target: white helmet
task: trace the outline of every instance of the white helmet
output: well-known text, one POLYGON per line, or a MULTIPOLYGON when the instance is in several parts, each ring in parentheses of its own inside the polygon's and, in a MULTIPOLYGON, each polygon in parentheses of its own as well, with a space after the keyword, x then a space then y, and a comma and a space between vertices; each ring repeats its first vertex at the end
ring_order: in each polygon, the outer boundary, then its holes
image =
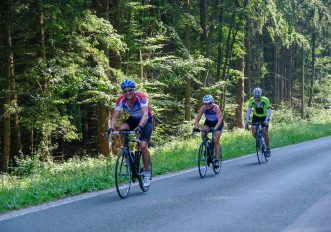
POLYGON ((210 95, 205 95, 203 98, 203 102, 204 104, 213 103, 214 100, 212 96, 210 95))
POLYGON ((254 88, 252 92, 252 95, 255 97, 261 97, 262 96, 262 92, 261 88, 257 87, 258 88, 254 88))

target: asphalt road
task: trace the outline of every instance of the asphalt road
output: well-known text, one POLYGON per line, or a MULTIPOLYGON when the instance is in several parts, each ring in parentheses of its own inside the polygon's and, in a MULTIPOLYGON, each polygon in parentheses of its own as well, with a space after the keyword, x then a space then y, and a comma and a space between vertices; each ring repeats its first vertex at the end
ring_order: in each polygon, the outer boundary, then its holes
POLYGON ((260 232, 282 231, 291 232, 331 232, 331 137, 273 150, 269 162, 260 166, 255 155, 251 155, 238 159, 225 162, 219 175, 214 175, 210 168, 205 179, 200 179, 197 169, 188 170, 182 173, 154 178, 150 190, 146 193, 142 193, 138 186, 133 187, 127 199, 121 200, 114 189, 106 191, 82 195, 41 206, 7 214, 0 215, 0 232, 71 232, 142 231, 146 232, 175 231, 191 231, 260 232))

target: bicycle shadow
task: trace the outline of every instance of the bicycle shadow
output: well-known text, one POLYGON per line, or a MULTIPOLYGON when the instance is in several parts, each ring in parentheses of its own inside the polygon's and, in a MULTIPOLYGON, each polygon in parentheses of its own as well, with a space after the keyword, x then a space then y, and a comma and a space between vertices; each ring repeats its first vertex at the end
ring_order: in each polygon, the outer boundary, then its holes
POLYGON ((262 164, 259 164, 258 161, 252 161, 254 162, 249 162, 240 164, 239 166, 244 167, 252 167, 264 165, 269 163, 267 162, 262 162, 262 164))

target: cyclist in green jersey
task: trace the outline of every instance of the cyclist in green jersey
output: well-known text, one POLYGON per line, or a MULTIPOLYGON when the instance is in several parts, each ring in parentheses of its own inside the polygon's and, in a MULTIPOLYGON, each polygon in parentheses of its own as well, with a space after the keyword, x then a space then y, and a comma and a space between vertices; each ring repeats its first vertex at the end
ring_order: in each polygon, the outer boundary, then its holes
MULTIPOLYGON (((246 123, 245 127, 247 130, 250 119, 250 115, 253 111, 252 124, 260 122, 263 122, 262 129, 263 134, 264 138, 267 148, 266 152, 267 156, 270 156, 271 152, 270 151, 269 139, 268 130, 268 126, 272 111, 270 102, 268 98, 264 96, 262 96, 262 92, 261 88, 254 88, 253 91, 253 97, 249 98, 246 116, 246 123)), ((256 133, 256 126, 252 125, 252 134, 255 139, 256 133)))

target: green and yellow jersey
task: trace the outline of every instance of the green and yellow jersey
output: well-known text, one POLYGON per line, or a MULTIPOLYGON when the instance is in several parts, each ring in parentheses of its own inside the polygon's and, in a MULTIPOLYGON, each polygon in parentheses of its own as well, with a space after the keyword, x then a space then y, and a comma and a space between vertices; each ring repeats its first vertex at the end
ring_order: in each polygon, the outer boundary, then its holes
POLYGON ((255 101, 254 97, 251 97, 248 102, 247 104, 247 108, 250 107, 252 107, 253 112, 253 116, 260 117, 266 117, 268 112, 268 110, 267 109, 271 107, 271 105, 269 99, 266 97, 262 96, 259 103, 255 102, 255 101))

